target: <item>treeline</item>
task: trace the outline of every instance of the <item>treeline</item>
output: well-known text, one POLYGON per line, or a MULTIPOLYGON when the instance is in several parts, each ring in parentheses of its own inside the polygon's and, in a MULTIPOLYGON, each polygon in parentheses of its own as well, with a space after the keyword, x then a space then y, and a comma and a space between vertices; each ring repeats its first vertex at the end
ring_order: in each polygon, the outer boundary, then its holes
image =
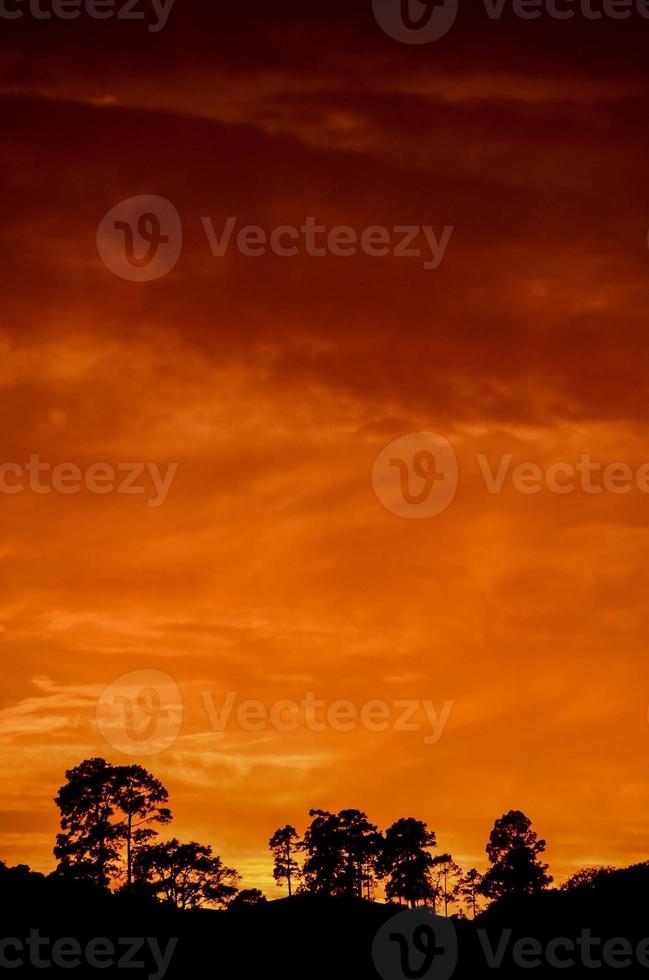
MULTIPOLYGON (((511 896, 540 894, 552 882, 542 858, 546 845, 535 832, 527 815, 512 809, 496 821, 486 846, 489 868, 483 875, 474 868, 463 870, 449 853, 437 853, 436 835, 423 820, 404 816, 382 831, 360 810, 346 809, 336 813, 314 808, 309 813, 311 820, 301 837, 291 824, 277 830, 269 841, 276 883, 287 888, 289 898, 296 894, 375 899, 380 888, 389 902, 428 907, 439 914, 449 915, 449 910, 475 918, 484 903, 511 896)), ((240 889, 241 876, 206 845, 195 841, 159 840, 160 831, 172 821, 168 792, 159 780, 140 765, 115 766, 101 758, 90 758, 65 773, 66 779, 55 800, 60 812, 60 828, 54 851, 58 864, 51 877, 85 883, 100 889, 133 893, 180 909, 219 908, 254 905, 266 901, 258 889, 240 889)), ((566 887, 578 887, 607 869, 586 869, 576 875, 566 887)))
POLYGON ((449 853, 434 854, 437 844, 436 835, 425 822, 411 817, 398 819, 383 833, 359 810, 347 809, 336 813, 320 810, 310 810, 311 822, 301 839, 294 827, 289 825, 277 830, 268 842, 274 858, 274 876, 278 884, 286 883, 290 897, 293 892, 372 899, 379 884, 383 884, 387 900, 411 905, 430 907, 435 913, 448 915, 450 906, 458 903, 475 918, 481 898, 497 899, 516 894, 534 894, 546 888, 552 880, 540 858, 545 849, 545 841, 538 839, 529 819, 521 811, 511 811, 496 821, 487 845, 490 868, 483 876, 474 867, 464 872, 449 853))

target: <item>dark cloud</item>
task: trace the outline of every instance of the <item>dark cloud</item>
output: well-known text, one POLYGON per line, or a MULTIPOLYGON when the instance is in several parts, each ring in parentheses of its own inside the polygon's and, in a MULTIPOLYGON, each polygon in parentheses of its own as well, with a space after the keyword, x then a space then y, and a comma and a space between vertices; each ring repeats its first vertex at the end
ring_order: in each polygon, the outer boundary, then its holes
MULTIPOLYGON (((1 235, 6 249, 4 267, 11 284, 4 311, 12 342, 19 348, 36 335, 59 336, 66 322, 82 334, 150 341, 157 335, 170 335, 221 364, 244 362, 269 384, 320 385, 352 393, 370 402, 386 399, 402 408, 452 417, 537 418, 556 415, 642 417, 646 387, 644 373, 648 203, 641 155, 641 103, 637 98, 604 102, 582 114, 570 104, 529 105, 511 99, 467 100, 453 105, 438 98, 354 96, 346 106, 338 94, 288 98, 283 110, 292 117, 290 129, 269 133, 265 121, 243 125, 139 108, 82 105, 45 99, 4 97, 3 163, 8 203, 1 235), (436 271, 424 271, 421 258, 241 256, 232 245, 225 258, 213 258, 200 219, 208 215, 219 230, 229 215, 269 230, 281 223, 299 227, 310 214, 329 228, 342 223, 360 231, 371 225, 430 224, 439 237, 445 225, 455 228, 444 261, 436 271), (185 228, 184 249, 176 272, 159 282, 143 285, 118 280, 100 263, 94 243, 98 221, 117 201, 144 193, 162 194, 179 208, 185 228), (298 138, 299 127, 345 111, 362 120, 370 146, 348 146, 298 138)), ((18 406, 29 416, 29 389, 21 385, 18 406)))

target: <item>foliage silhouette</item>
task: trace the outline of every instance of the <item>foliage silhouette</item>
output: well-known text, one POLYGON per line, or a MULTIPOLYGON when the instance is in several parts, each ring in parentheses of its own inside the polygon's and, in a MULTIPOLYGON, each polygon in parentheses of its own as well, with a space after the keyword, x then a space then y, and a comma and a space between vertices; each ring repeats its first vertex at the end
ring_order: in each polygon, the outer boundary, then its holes
POLYGON ((142 845, 158 834, 152 824, 164 825, 171 821, 171 812, 165 805, 168 801, 168 792, 154 776, 139 765, 113 766, 101 758, 91 758, 65 773, 67 782, 60 789, 55 801, 61 812, 61 827, 54 853, 59 860, 58 874, 105 887, 122 874, 128 887, 132 885, 134 856, 142 845))
POLYGON ((491 866, 485 874, 481 884, 481 892, 489 898, 498 899, 511 895, 537 894, 551 883, 552 878, 545 873, 548 867, 539 860, 539 856, 545 851, 546 844, 544 840, 540 840, 531 828, 531 820, 519 810, 511 810, 496 821, 486 848, 491 866))
POLYGON ((571 892, 580 889, 592 889, 603 882, 605 878, 615 872, 615 868, 608 866, 589 866, 581 869, 574 874, 560 886, 563 891, 571 892))
POLYGON ((462 877, 459 883, 458 893, 464 900, 471 913, 471 917, 475 920, 477 914, 482 876, 477 869, 471 868, 462 877))
POLYGON ((356 809, 347 809, 334 814, 324 810, 310 810, 309 815, 313 818, 304 835, 302 847, 306 855, 302 872, 304 882, 300 891, 318 895, 362 897, 364 889, 371 890, 376 864, 382 849, 382 838, 377 828, 368 821, 366 814, 356 809))
POLYGON ((433 901, 435 896, 435 886, 430 875, 434 860, 429 851, 436 846, 435 832, 429 831, 424 822, 411 817, 398 819, 386 831, 383 849, 378 862, 380 875, 388 879, 385 887, 386 895, 391 900, 403 901, 413 907, 433 901))
POLYGON ((240 890, 227 905, 228 910, 246 909, 263 905, 267 903, 267 899, 259 889, 254 888, 240 890))
POLYGON ((67 782, 60 789, 55 801, 60 810, 61 831, 58 835, 54 853, 59 861, 57 871, 59 875, 76 880, 81 880, 97 886, 107 888, 112 877, 118 873, 120 833, 118 825, 113 821, 114 807, 112 777, 113 767, 102 758, 92 758, 65 772, 67 782))
POLYGON ((124 814, 122 830, 126 843, 126 861, 127 887, 131 887, 133 875, 133 861, 139 849, 158 834, 151 824, 167 824, 172 820, 171 811, 164 804, 168 802, 168 792, 161 783, 141 766, 132 765, 115 769, 114 790, 115 805, 118 813, 124 814))
POLYGON ((153 895, 181 910, 199 908, 209 904, 223 908, 237 893, 237 882, 239 877, 236 871, 225 866, 219 857, 213 855, 211 847, 192 842, 182 844, 175 838, 167 842, 153 845, 145 845, 138 850, 135 861, 135 871, 138 885, 149 887, 153 895))
POLYGON ((297 831, 290 824, 275 831, 269 842, 269 847, 273 855, 274 861, 273 875, 278 885, 287 882, 289 899, 292 896, 292 882, 301 876, 300 866, 293 856, 301 845, 297 831))
POLYGON ((456 902, 459 894, 460 883, 462 878, 462 871, 458 864, 454 862, 450 854, 444 854, 433 857, 433 878, 435 890, 433 910, 437 911, 438 902, 441 902, 444 916, 448 918, 449 905, 456 902))

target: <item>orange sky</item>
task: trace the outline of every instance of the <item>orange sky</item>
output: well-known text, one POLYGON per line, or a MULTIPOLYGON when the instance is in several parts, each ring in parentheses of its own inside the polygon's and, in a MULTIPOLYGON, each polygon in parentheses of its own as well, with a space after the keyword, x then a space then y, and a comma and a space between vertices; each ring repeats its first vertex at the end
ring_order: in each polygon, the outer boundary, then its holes
POLYGON ((582 457, 637 467, 647 461, 647 227, 645 38, 649 23, 483 22, 466 14, 447 38, 419 49, 384 36, 366 5, 328 4, 326 13, 287 2, 216 13, 207 3, 178 0, 165 30, 152 36, 140 23, 9 23, 2 41, 3 312, 0 321, 0 462, 24 464, 33 453, 49 463, 179 463, 170 495, 157 509, 139 495, 0 494, 0 630, 4 664, 0 718, 0 858, 49 871, 57 816, 52 800, 66 769, 92 754, 129 762, 97 729, 96 704, 104 688, 130 671, 163 671, 179 686, 185 711, 178 739, 145 764, 170 788, 174 836, 203 840, 244 873, 245 883, 276 895, 265 841, 287 821, 303 830, 309 807, 363 809, 382 827, 408 814, 426 820, 458 862, 480 866, 493 819, 511 808, 524 809, 547 841, 551 870, 559 879, 585 863, 627 863, 648 857, 646 609, 649 495, 636 488, 627 494, 521 494, 507 482, 499 495, 486 492, 476 454, 548 466, 582 457), (327 227, 416 224, 455 228, 441 267, 427 272, 417 258, 212 256, 200 223, 205 215, 221 226, 228 215, 268 229, 313 215, 327 227), (348 732, 212 730, 203 698, 220 705, 228 691, 268 705, 312 691, 320 699, 455 702, 441 738, 431 745, 420 732, 348 732), (184 248, 175 271, 151 284, 123 281, 104 268, 94 243, 98 222, 117 202, 143 193, 167 197, 183 216, 184 248), (459 489, 451 507, 426 521, 394 516, 377 501, 371 478, 375 457, 395 438, 424 430, 445 436, 459 457, 459 489))

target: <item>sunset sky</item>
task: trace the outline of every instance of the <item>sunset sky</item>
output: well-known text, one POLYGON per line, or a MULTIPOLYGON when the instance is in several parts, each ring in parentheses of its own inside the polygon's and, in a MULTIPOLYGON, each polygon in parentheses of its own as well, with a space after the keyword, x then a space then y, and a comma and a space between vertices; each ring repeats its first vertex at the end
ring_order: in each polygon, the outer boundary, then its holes
POLYGON ((383 829, 401 815, 424 819, 461 865, 485 867, 484 846, 494 819, 511 808, 524 809, 547 842, 551 871, 559 881, 585 863, 625 864, 649 858, 648 588, 649 494, 635 484, 628 493, 522 493, 506 478, 501 493, 488 493, 479 461, 575 465, 583 456, 636 471, 649 460, 647 301, 649 297, 647 138, 649 19, 489 19, 480 3, 466 2, 448 35, 430 44, 405 44, 383 33, 367 0, 311 4, 177 0, 164 29, 152 33, 144 21, 19 19, 1 22, 3 304, 0 319, 0 462, 23 466, 35 454, 48 464, 179 464, 167 499, 151 508, 147 494, 0 493, 0 635, 4 665, 0 710, 0 859, 49 872, 58 814, 52 801, 66 769, 92 755, 146 765, 170 790, 174 836, 208 843, 254 887, 276 897, 267 840, 284 823, 305 829, 309 807, 362 809, 383 829), (229 215, 241 226, 301 226, 309 215, 325 226, 454 228, 442 262, 427 271, 421 257, 308 255, 212 255, 201 219, 210 218, 219 233, 229 215), (244 731, 235 721, 215 733, 205 703, 222 704, 228 692, 268 705, 312 693, 326 702, 420 699, 453 706, 440 739, 429 745, 423 731, 244 731), (183 246, 176 268, 155 282, 131 282, 109 271, 97 253, 97 225, 118 202, 141 195, 162 195, 182 218, 183 246), (439 515, 413 521, 383 507, 372 483, 374 461, 390 442, 419 431, 443 436, 457 455, 460 483, 453 503, 439 515), (156 756, 131 756, 112 745, 96 719, 101 692, 132 671, 164 672, 179 688, 184 709, 179 736, 156 756))

